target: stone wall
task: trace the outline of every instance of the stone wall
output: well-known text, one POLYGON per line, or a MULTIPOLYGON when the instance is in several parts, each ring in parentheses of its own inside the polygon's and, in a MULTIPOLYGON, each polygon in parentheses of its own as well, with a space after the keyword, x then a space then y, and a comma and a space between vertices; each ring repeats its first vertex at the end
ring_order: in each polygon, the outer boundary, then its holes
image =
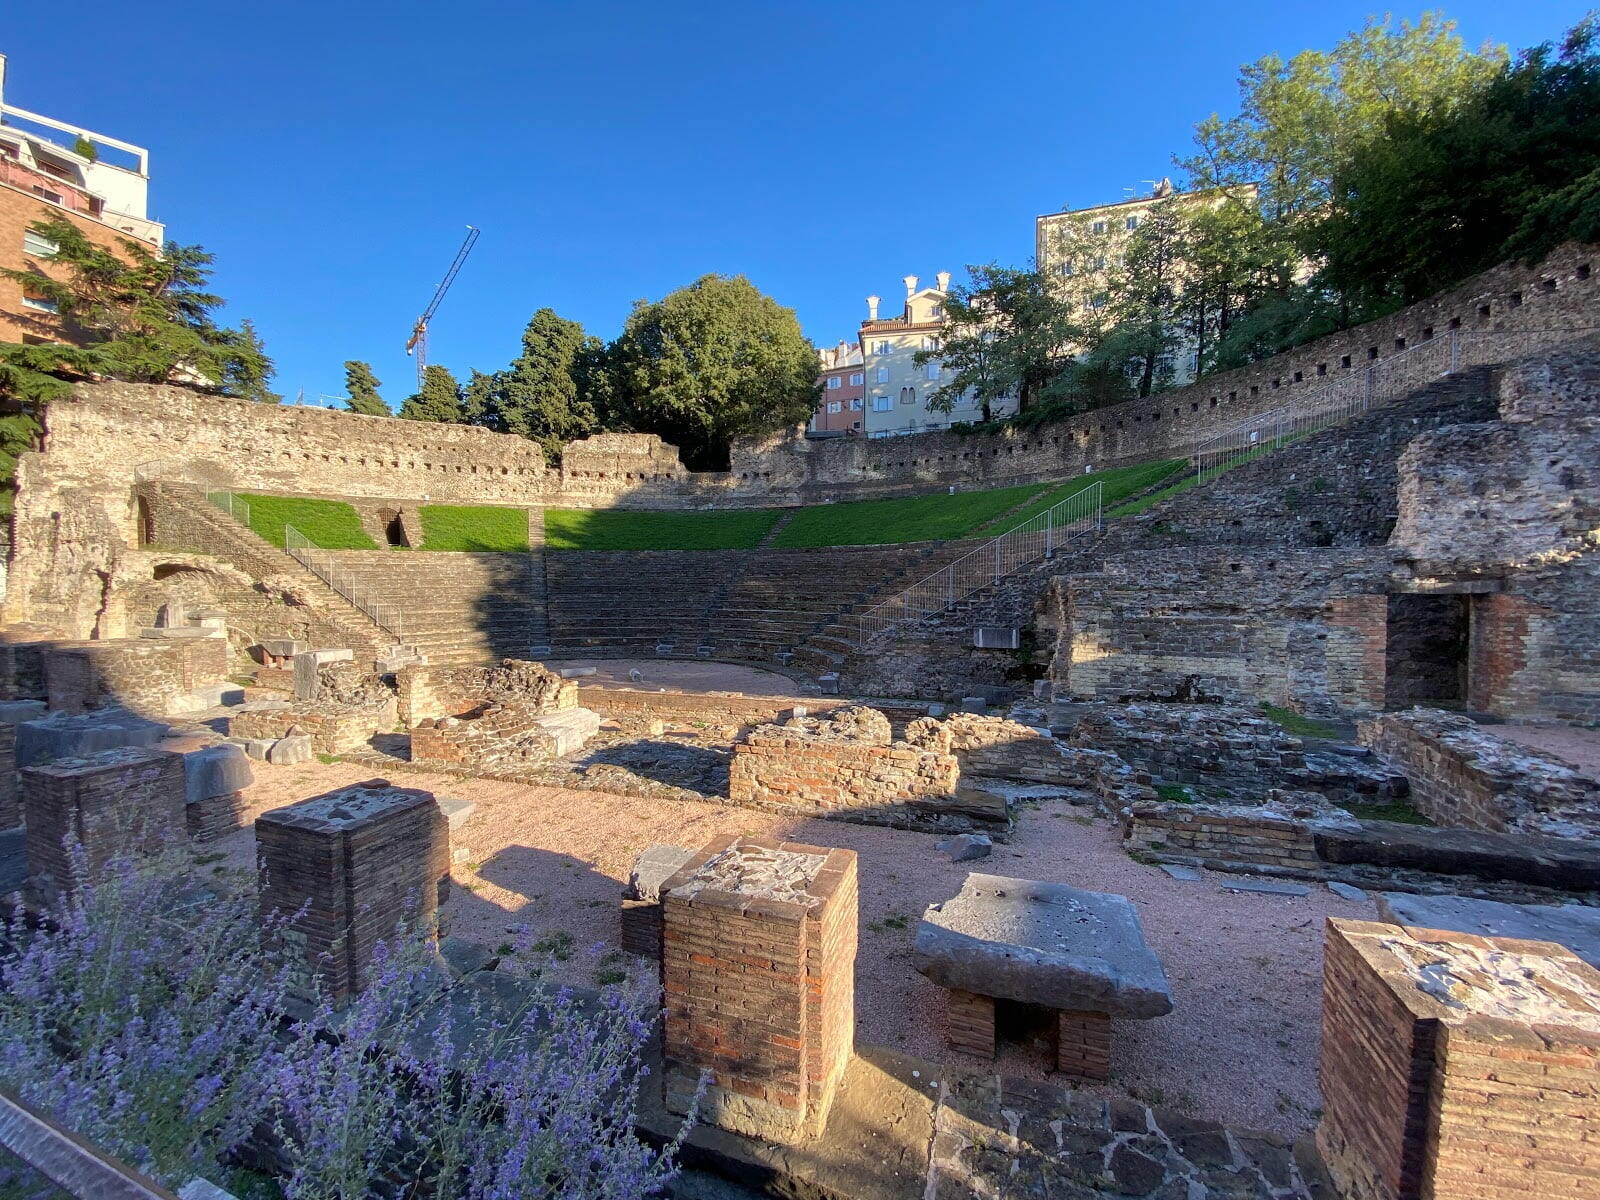
POLYGON ((1475 276, 1455 289, 1371 323, 1322 338, 1264 362, 1207 377, 1191 385, 1005 437, 933 433, 886 439, 768 440, 734 447, 732 473, 813 499, 854 496, 867 489, 880 494, 908 493, 949 484, 990 486, 1066 477, 1086 469, 1186 455, 1231 425, 1284 405, 1299 404, 1337 385, 1360 394, 1369 368, 1376 368, 1385 387, 1403 386, 1413 365, 1419 385, 1449 359, 1446 339, 1454 337, 1462 363, 1499 362, 1542 344, 1561 344, 1576 331, 1596 327, 1600 277, 1592 271, 1592 247, 1566 246, 1534 268, 1513 262, 1475 276))
POLYGON ((230 664, 230 647, 226 638, 206 636, 169 639, 122 639, 54 643, 44 657, 48 701, 52 711, 73 714, 104 708, 124 708, 145 716, 162 716, 195 709, 192 692, 222 682, 230 664))
POLYGON ((374 734, 392 731, 397 723, 396 703, 391 699, 365 705, 342 705, 324 702, 268 703, 236 709, 228 719, 228 732, 231 737, 254 739, 279 739, 297 734, 309 734, 315 752, 336 755, 364 752, 374 734))
POLYGON ((1479 727, 1466 716, 1437 710, 1417 709, 1385 715, 1359 725, 1360 740, 1408 776, 1414 806, 1436 824, 1482 830, 1584 838, 1600 837, 1600 781, 1549 755, 1495 736, 1492 727, 1479 727))
POLYGON ((757 725, 781 723, 798 714, 825 715, 851 705, 851 700, 831 697, 781 697, 751 696, 732 693, 692 693, 642 690, 597 686, 583 686, 579 680, 578 702, 584 707, 617 721, 626 731, 643 732, 655 723, 737 727, 741 731, 757 725))
POLYGON ((1133 804, 1123 820, 1124 848, 1165 861, 1224 870, 1263 868, 1263 873, 1314 876, 1321 874, 1323 863, 1316 846, 1317 829, 1331 822, 1354 825, 1354 821, 1330 809, 1319 796, 1280 792, 1272 800, 1260 805, 1195 804, 1148 801, 1133 804))
POLYGON ((511 704, 526 709, 530 716, 575 707, 579 701, 577 683, 563 678, 536 662, 508 658, 493 666, 436 667, 424 665, 408 666, 395 673, 399 718, 409 728, 428 718, 464 716, 489 706, 511 704))

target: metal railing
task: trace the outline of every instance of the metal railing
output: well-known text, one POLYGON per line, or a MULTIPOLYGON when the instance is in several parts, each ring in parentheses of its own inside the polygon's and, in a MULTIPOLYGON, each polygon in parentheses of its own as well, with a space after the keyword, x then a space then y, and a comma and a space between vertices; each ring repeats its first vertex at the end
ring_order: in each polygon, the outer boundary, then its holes
MULTIPOLYGON (((397 643, 402 642, 403 619, 401 606, 372 600, 363 593, 354 574, 339 565, 333 552, 319 550, 304 534, 291 525, 284 524, 284 549, 288 553, 347 601, 393 637, 397 643)), ((229 515, 247 529, 251 528, 249 505, 244 499, 228 490, 212 489, 205 493, 207 501, 229 515)))
POLYGON ((394 637, 397 642, 402 642, 403 619, 401 606, 371 600, 360 589, 357 576, 339 564, 334 552, 320 550, 295 527, 286 524, 284 528, 284 548, 293 557, 351 604, 394 637))
POLYGON ((1197 482, 1202 482, 1233 466, 1407 396, 1430 383, 1466 368, 1497 363, 1543 347, 1557 345, 1596 333, 1593 327, 1584 328, 1504 331, 1449 330, 1445 335, 1431 338, 1317 386, 1289 403, 1246 419, 1206 442, 1192 454, 1197 482))
POLYGON ((1103 486, 1098 481, 1069 496, 884 601, 870 607, 856 617, 856 640, 861 646, 892 630, 934 617, 1028 565, 1051 556, 1074 538, 1101 529, 1103 486))

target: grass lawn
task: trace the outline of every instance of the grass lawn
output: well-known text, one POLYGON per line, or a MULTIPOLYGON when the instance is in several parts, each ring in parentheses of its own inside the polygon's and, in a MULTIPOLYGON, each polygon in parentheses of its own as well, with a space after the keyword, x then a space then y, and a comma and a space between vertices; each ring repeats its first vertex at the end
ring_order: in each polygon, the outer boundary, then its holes
POLYGON ((1335 738, 1340 736, 1341 731, 1335 726, 1271 704, 1261 703, 1262 715, 1274 722, 1287 732, 1298 737, 1335 738))
POLYGON ((613 550, 697 550, 754 548, 778 520, 784 510, 770 509, 705 513, 655 512, 592 509, 545 509, 545 542, 547 549, 592 551, 613 550))
POLYGON ((1102 483, 1102 503, 1108 510, 1128 496, 1152 486, 1186 466, 1186 459, 1173 459, 1084 474, 1064 483, 1054 485, 1016 513, 991 522, 975 532, 985 536, 995 536, 1040 513, 1096 482, 1102 483))
POLYGON ((422 505, 420 514, 424 537, 420 549, 426 551, 487 552, 525 552, 529 550, 528 531, 528 514, 526 509, 488 506, 422 505))
POLYGON ((327 549, 376 549, 375 544, 363 529, 354 509, 345 502, 298 497, 242 495, 249 508, 251 529, 274 546, 284 547, 284 527, 291 524, 316 547, 327 549))
POLYGON ((817 505, 795 510, 794 520, 775 538, 774 546, 790 548, 823 547, 842 545, 869 545, 962 538, 997 518, 1001 513, 1048 490, 1051 485, 1035 484, 981 491, 817 505))
POLYGON ((1383 821, 1419 825, 1433 825, 1432 821, 1405 802, 1395 802, 1384 804, 1350 802, 1340 806, 1359 820, 1383 821))

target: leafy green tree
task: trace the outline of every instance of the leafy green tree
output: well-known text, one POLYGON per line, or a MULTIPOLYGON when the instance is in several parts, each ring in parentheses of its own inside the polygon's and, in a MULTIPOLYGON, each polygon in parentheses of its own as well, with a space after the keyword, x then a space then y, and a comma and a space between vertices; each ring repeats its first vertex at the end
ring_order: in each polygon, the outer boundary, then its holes
POLYGON ((743 276, 728 277, 710 274, 654 303, 638 302, 610 352, 610 373, 615 385, 617 418, 637 430, 656 433, 680 448, 687 463, 699 469, 726 467, 732 437, 771 431, 807 420, 819 399, 817 356, 793 313, 759 291, 743 276))
POLYGON ((1454 104, 1393 113, 1380 130, 1363 140, 1335 174, 1329 214, 1319 229, 1326 284, 1351 296, 1361 316, 1371 316, 1440 291, 1515 254, 1534 259, 1568 239, 1592 240, 1600 223, 1600 54, 1596 48, 1596 23, 1591 17, 1570 31, 1559 47, 1545 44, 1523 52, 1485 85, 1454 104))
POLYGON ((394 415, 377 390, 382 384, 376 378, 370 364, 359 360, 349 360, 344 363, 347 396, 346 405, 348 411, 364 415, 388 417, 394 415))
POLYGON ((540 308, 529 322, 522 336, 522 351, 507 370, 471 383, 468 389, 468 418, 497 430, 540 441, 550 462, 558 462, 561 448, 566 442, 595 432, 599 425, 595 408, 583 395, 587 361, 599 341, 586 337, 580 324, 562 318, 549 308, 540 308))
POLYGON ((1067 304, 1039 271, 1008 268, 993 263, 968 267, 969 281, 950 290, 943 302, 947 325, 939 347, 915 354, 917 364, 938 363, 945 369, 940 385, 928 398, 929 409, 949 413, 963 396, 971 394, 981 406, 983 421, 991 421, 993 404, 1003 397, 1016 396, 1023 412, 1035 405, 1049 382, 1060 370, 1077 335, 1067 304))
POLYGON ((2 269, 0 275, 23 285, 27 292, 53 305, 56 317, 40 323, 41 337, 71 337, 71 343, 0 344, 0 392, 14 404, 37 405, 64 394, 72 382, 93 376, 137 382, 177 383, 255 399, 275 399, 264 387, 272 369, 252 328, 233 330, 217 326, 212 315, 222 299, 204 290, 213 257, 199 247, 169 243, 162 251, 122 238, 116 251, 92 243, 80 228, 61 217, 33 223, 31 230, 57 247, 47 260, 60 269, 52 277, 37 271, 2 269))
POLYGON ((407 398, 400 408, 399 417, 411 420, 448 423, 461 423, 464 419, 462 390, 449 370, 442 366, 430 364, 425 368, 423 384, 419 392, 407 398))

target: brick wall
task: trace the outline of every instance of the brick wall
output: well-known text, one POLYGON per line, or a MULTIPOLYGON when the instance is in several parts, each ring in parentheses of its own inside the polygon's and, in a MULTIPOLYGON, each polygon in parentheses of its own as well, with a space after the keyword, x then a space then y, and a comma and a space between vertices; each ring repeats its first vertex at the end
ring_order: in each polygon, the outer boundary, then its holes
POLYGON ((180 755, 152 749, 123 747, 23 768, 21 789, 32 897, 41 902, 73 886, 73 875, 64 842, 70 835, 82 846, 88 868, 93 872, 115 855, 154 848, 186 836, 184 763, 180 755))
POLYGON ((1489 831, 1580 837, 1600 836, 1600 781, 1543 752, 1496 737, 1490 728, 1480 728, 1468 717, 1438 710, 1417 709, 1385 715, 1359 724, 1360 741, 1408 776, 1413 806, 1437 824, 1489 831))
POLYGON ((853 976, 858 915, 856 855, 851 851, 731 836, 709 844, 663 885, 661 973, 665 1000, 663 1047, 670 1068, 666 1084, 669 1105, 679 1107, 701 1069, 711 1075, 701 1119, 750 1135, 789 1144, 820 1133, 853 1047, 853 976))
POLYGON ((714 726, 735 726, 744 729, 787 719, 797 707, 815 715, 827 714, 851 705, 850 699, 826 697, 775 697, 696 693, 643 691, 599 686, 582 686, 580 681, 578 696, 581 705, 604 716, 618 720, 625 729, 636 730, 653 721, 714 726))
POLYGON ((228 718, 229 735, 234 737, 272 739, 285 737, 295 726, 311 736, 314 749, 319 753, 346 754, 364 750, 375 733, 392 731, 396 723, 396 704, 392 700, 358 707, 310 702, 297 703, 282 707, 256 709, 238 712, 228 718))
POLYGON ((1315 828, 1304 818, 1274 814, 1258 807, 1204 805, 1147 801, 1133 804, 1124 823, 1124 849, 1153 855, 1164 861, 1184 862, 1224 869, 1241 864, 1271 868, 1273 873, 1320 875, 1321 861, 1315 845, 1315 828))
POLYGON ((1324 1002, 1320 1081, 1325 1105, 1316 1140, 1340 1194, 1350 1200, 1576 1200, 1594 1195, 1600 1164, 1600 973, 1561 946, 1330 918, 1324 960, 1324 1002), (1442 987, 1451 998, 1447 1005, 1437 998, 1442 987))
POLYGON ((258 817, 255 832, 261 868, 262 911, 290 921, 282 936, 304 952, 305 971, 298 986, 309 995, 313 976, 337 1003, 361 990, 377 943, 393 941, 403 920, 412 931, 431 931, 448 876, 450 852, 447 820, 431 792, 389 786, 385 780, 375 780, 309 798, 258 817))
POLYGON ((175 712, 181 699, 196 689, 221 682, 227 671, 231 651, 225 637, 171 639, 113 639, 52 645, 44 660, 47 690, 51 710, 74 714, 105 707, 124 707, 143 715, 160 716, 175 712))
POLYGON ((578 686, 533 661, 506 659, 493 666, 464 666, 458 667, 408 666, 395 673, 398 708, 401 721, 409 727, 425 719, 474 713, 486 706, 514 702, 527 708, 530 715, 576 707, 578 703, 578 686))

